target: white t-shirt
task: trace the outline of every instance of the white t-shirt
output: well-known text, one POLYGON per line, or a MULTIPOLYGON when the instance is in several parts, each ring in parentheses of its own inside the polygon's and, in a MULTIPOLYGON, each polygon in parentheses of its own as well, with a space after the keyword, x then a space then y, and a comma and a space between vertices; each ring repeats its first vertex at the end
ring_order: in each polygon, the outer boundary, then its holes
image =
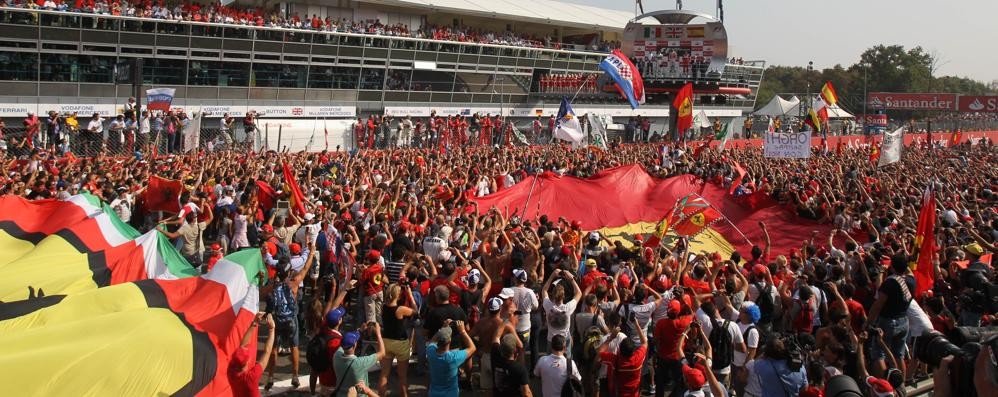
POLYGON ((548 329, 548 341, 550 342, 555 335, 562 335, 570 339, 570 332, 571 318, 575 311, 577 303, 574 299, 564 303, 556 305, 549 299, 545 297, 543 305, 546 314, 548 329), (566 320, 563 327, 555 327, 553 324, 555 315, 559 315, 563 312, 566 320))
MULTIPOLYGON (((630 321, 623 317, 625 313, 625 306, 638 322, 639 326, 646 330, 651 319, 656 306, 655 301, 650 302, 638 305, 636 304, 630 303, 622 305, 618 311, 622 321, 630 321)), ((640 343, 640 337, 635 329, 635 333, 631 337, 635 343, 640 343)))
MULTIPOLYGON (((563 386, 567 378, 568 362, 564 356, 558 356, 551 354, 539 358, 533 371, 534 375, 541 377, 542 397, 560 397, 563 386)), ((581 375, 578 369, 578 365, 573 362, 572 367, 572 377, 577 380, 581 380, 581 375)))
MULTIPOLYGON (((619 350, 619 345, 627 336, 623 333, 618 333, 609 343, 607 347, 607 351, 613 354, 617 354, 619 350)), ((607 368, 605 364, 600 363, 599 376, 600 379, 604 379, 607 378, 607 368)), ((601 338, 600 343, 601 345, 607 341, 610 337, 610 335, 605 335, 601 338)))
MULTIPOLYGON (((747 335, 744 331, 748 330, 751 324, 744 324, 738 323, 739 330, 739 334, 742 335, 745 341, 747 349, 758 348, 759 340, 759 332, 757 328, 753 328, 747 335)), ((733 356, 733 365, 740 366, 744 366, 747 358, 747 354, 734 349, 733 356)))
MULTIPOLYGON (((741 344, 744 340, 739 326, 736 322, 728 321, 728 330, 731 337, 732 348, 737 356, 738 351, 734 349, 735 345, 741 344)), ((709 337, 712 331, 713 325, 706 314, 699 308, 696 313, 697 320, 699 320, 705 334, 709 337)), ((719 374, 726 374, 730 373, 730 366, 714 371, 719 374)), ((727 320, 721 319, 717 319, 716 322, 720 326, 727 320)), ((735 355, 733 361, 738 358, 735 355)))
POLYGON ((531 312, 539 306, 537 297, 533 290, 525 287, 516 286, 512 287, 514 293, 513 301, 516 306, 516 311, 521 313, 518 317, 518 321, 516 325, 516 332, 521 333, 529 331, 531 327, 531 312))

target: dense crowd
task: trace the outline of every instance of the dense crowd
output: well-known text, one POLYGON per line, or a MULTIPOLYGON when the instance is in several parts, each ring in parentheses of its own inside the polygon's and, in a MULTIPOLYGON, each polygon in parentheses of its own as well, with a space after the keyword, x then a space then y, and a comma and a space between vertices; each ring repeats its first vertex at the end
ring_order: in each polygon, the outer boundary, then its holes
MULTIPOLYGON (((177 21, 197 22, 309 30, 328 32, 339 32, 385 36, 418 38, 471 43, 508 45, 525 47, 561 49, 566 45, 549 36, 540 37, 511 31, 501 32, 487 31, 468 26, 425 25, 414 29, 402 23, 386 24, 377 19, 357 20, 328 16, 288 14, 275 8, 269 10, 264 7, 243 7, 175 1, 149 0, 130 2, 126 0, 35 0, 5 0, 2 6, 35 9, 76 12, 177 21)), ((586 42, 586 49, 605 52, 618 47, 619 43, 604 41, 586 42)))
MULTIPOLYGON (((409 368, 415 366, 428 373, 429 396, 456 396, 461 389, 482 389, 487 395, 690 396, 817 396, 851 378, 864 396, 900 396, 907 382, 932 374, 936 396, 995 394, 994 328, 967 328, 993 325, 996 307, 995 276, 988 259, 997 249, 998 152, 989 140, 947 148, 910 147, 899 163, 880 170, 870 163, 868 149, 852 149, 803 161, 765 158, 757 148, 692 153, 679 144, 615 144, 606 150, 572 149, 555 145, 527 147, 454 146, 451 150, 395 149, 313 153, 233 152, 223 156, 193 155, 60 157, 52 150, 36 149, 20 159, 0 162, 0 193, 59 200, 86 191, 109 203, 121 219, 144 231, 155 228, 175 240, 189 263, 209 265, 225 252, 259 249, 272 276, 260 294, 270 316, 258 324, 269 328, 277 348, 257 360, 243 356, 230 370, 237 394, 258 395, 258 381, 268 390, 274 381, 272 354, 282 351, 292 354, 292 387, 299 387, 300 355, 309 363, 312 390, 344 396, 350 394, 387 395, 387 378, 397 376, 400 395, 407 396, 409 368), (578 219, 519 218, 516 208, 478 208, 472 198, 500 192, 526 177, 543 172, 582 177, 624 164, 639 164, 657 178, 688 174, 743 195, 762 192, 799 217, 832 225, 831 234, 800 236, 799 250, 771 250, 768 236, 783 233, 760 223, 766 242, 726 257, 712 252, 692 252, 682 237, 646 247, 583 229, 578 219), (919 296, 909 265, 917 253, 915 231, 925 187, 935 190, 937 215, 934 287, 919 296), (144 208, 143 192, 151 174, 184 182, 183 212, 170 218, 144 208), (303 192, 305 213, 265 204, 261 185, 283 186, 281 163, 288 163, 303 192), (948 348, 945 340, 959 344, 976 333, 979 344, 948 348), (381 374, 368 378, 368 369, 380 362, 381 374), (747 173, 740 179, 734 161, 747 173)), ((285 190, 275 200, 289 200, 285 190)))
POLYGON ((538 81, 539 93, 548 93, 572 95, 576 93, 585 94, 596 94, 601 92, 601 87, 598 87, 597 82, 600 74, 592 73, 578 73, 574 74, 549 74, 540 77, 538 81))

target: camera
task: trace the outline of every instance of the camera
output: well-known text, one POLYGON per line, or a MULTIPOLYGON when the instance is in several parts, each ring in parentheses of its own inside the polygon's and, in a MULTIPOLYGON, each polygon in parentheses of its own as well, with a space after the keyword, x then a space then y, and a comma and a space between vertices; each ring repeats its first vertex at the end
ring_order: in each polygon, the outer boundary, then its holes
POLYGON ((998 334, 998 327, 957 327, 952 336, 952 342, 940 333, 934 332, 914 338, 913 349, 913 355, 920 361, 934 367, 938 367, 942 359, 948 356, 954 357, 950 364, 950 379, 953 395, 968 396, 972 397, 977 395, 973 380, 975 361, 981 350, 981 341, 998 334))

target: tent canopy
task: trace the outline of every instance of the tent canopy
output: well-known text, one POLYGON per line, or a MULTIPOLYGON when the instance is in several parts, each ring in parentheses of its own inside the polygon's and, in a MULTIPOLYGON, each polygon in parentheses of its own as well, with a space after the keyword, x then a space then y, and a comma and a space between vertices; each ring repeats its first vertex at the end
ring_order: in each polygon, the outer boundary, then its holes
MULTIPOLYGON (((828 114, 830 119, 842 119, 855 118, 852 114, 847 111, 843 109, 838 105, 828 106, 828 114)), ((798 104, 793 107, 787 114, 794 116, 798 115, 800 111, 799 106, 800 108, 801 104, 798 100, 798 104)), ((807 103, 804 103, 805 109, 807 108, 807 103)), ((816 96, 815 101, 816 103, 818 99, 816 96)))
POLYGON ((795 96, 789 100, 785 100, 779 96, 774 96, 770 102, 760 109, 752 114, 758 116, 778 117, 790 114, 792 109, 795 111, 791 114, 796 114, 796 109, 800 102, 799 98, 795 96))

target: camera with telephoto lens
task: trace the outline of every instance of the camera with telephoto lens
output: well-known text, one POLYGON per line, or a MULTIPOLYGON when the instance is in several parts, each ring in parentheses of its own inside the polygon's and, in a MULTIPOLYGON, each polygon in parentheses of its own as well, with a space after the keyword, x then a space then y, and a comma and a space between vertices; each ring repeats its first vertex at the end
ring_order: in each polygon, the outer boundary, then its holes
POLYGON ((804 364, 804 352, 805 350, 802 344, 798 339, 797 335, 792 333, 788 333, 781 336, 781 338, 784 342, 787 354, 786 363, 789 369, 794 372, 800 371, 804 364))
POLYGON ((920 361, 934 367, 938 367, 942 359, 948 356, 954 357, 949 366, 952 395, 973 397, 977 395, 973 380, 975 361, 982 348, 981 341, 998 334, 998 327, 957 327, 952 336, 952 342, 943 335, 937 332, 933 332, 914 338, 913 349, 913 355, 920 361))

